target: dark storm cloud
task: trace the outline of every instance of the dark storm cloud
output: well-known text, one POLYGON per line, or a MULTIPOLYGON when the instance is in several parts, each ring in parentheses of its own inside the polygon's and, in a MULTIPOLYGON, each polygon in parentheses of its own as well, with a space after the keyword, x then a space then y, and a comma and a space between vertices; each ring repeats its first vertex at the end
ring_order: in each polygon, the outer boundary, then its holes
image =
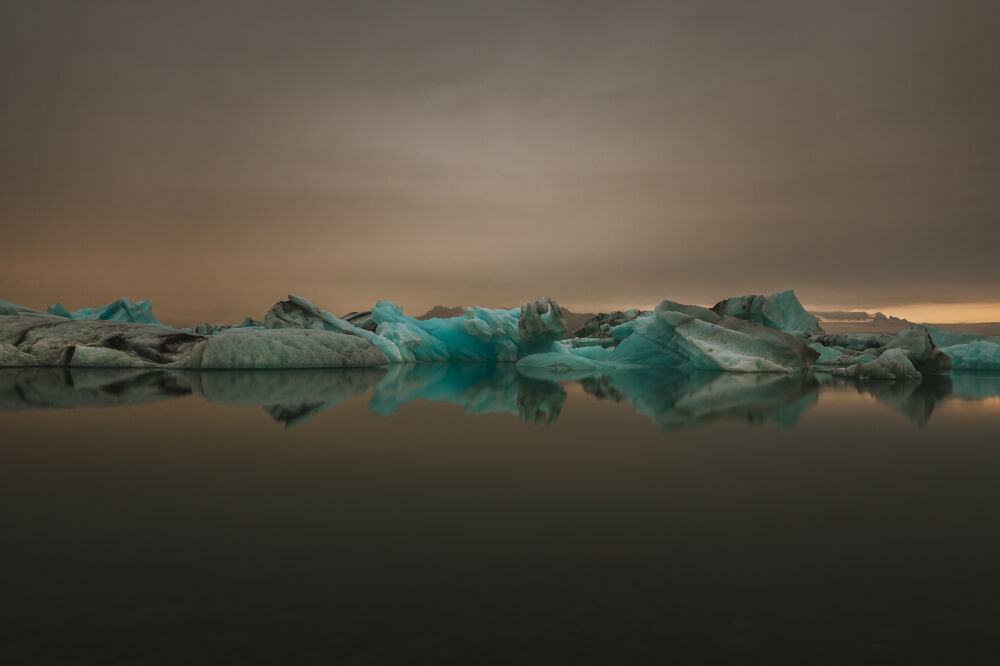
POLYGON ((980 2, 690 2, 638 3, 6 3, 0 16, 0 187, 5 249, 0 271, 1 296, 38 306, 59 298, 80 307, 126 294, 152 298, 164 315, 199 318, 253 314, 292 289, 340 311, 364 306, 391 297, 416 310, 438 302, 508 304, 548 293, 580 308, 656 301, 664 297, 707 303, 727 295, 795 287, 806 303, 860 305, 928 301, 997 301, 1000 193, 1000 87, 995 85, 1000 9, 980 2))

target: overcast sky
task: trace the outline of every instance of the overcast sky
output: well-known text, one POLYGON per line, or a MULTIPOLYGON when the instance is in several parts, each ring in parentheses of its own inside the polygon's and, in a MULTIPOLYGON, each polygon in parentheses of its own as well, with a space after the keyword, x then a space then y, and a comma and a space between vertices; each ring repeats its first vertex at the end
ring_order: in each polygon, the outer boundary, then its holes
POLYGON ((666 298, 709 305, 726 296, 794 288, 807 306, 868 308, 925 302, 1000 302, 1000 2, 806 2, 565 2, 10 2, 0 0, 0 209, 3 224, 0 297, 40 308, 60 298, 73 309, 121 297, 150 298, 162 319, 182 321, 258 316, 291 290, 339 314, 391 298, 416 315, 435 304, 513 305, 546 294, 577 310, 651 304, 666 298))

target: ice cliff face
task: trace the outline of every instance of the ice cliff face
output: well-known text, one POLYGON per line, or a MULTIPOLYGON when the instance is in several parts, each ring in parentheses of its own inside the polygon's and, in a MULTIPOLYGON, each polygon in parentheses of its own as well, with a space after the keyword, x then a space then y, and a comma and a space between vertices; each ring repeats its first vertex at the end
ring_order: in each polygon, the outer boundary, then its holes
POLYGON ((545 298, 511 309, 466 308, 461 316, 421 320, 404 315, 399 305, 381 300, 369 311, 352 313, 341 318, 294 294, 271 307, 262 322, 248 318, 236 326, 209 324, 180 331, 158 322, 148 301, 134 302, 125 298, 102 307, 70 312, 59 303, 42 312, 0 300, 0 366, 157 367, 200 369, 366 367, 418 362, 516 362, 520 372, 531 375, 572 373, 581 377, 614 371, 653 368, 660 372, 686 373, 717 371, 748 373, 800 373, 807 370, 862 379, 908 380, 955 370, 1000 370, 1000 339, 975 334, 946 332, 927 325, 909 328, 895 336, 862 334, 826 335, 815 318, 805 311, 790 290, 769 296, 749 295, 722 300, 711 309, 664 300, 655 310, 602 313, 586 321, 576 337, 565 341, 566 322, 557 301, 545 298))

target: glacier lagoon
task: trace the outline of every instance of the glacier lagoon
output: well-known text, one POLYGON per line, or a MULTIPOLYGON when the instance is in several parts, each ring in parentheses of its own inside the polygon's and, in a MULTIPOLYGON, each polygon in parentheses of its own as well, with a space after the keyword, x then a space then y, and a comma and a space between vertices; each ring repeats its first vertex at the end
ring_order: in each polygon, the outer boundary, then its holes
POLYGON ((908 381, 861 380, 822 373, 651 373, 646 369, 530 375, 511 363, 405 363, 371 368, 278 370, 34 367, 0 369, 3 512, 4 657, 6 663, 295 664, 438 663, 645 663, 749 660, 768 663, 976 663, 1000 619, 1000 375, 958 372, 908 381))
POLYGON ((0 426, 2 430, 4 663, 296 664, 642 663, 728 661, 799 664, 977 662, 1000 620, 1000 384, 996 338, 919 326, 891 335, 827 335, 789 293, 728 299, 709 309, 666 301, 653 310, 603 313, 572 334, 549 298, 510 310, 469 309, 463 317, 419 322, 387 303, 339 318, 296 296, 275 305, 263 319, 177 330, 157 321, 148 302, 123 301, 73 313, 58 304, 44 312, 0 302, 0 426))

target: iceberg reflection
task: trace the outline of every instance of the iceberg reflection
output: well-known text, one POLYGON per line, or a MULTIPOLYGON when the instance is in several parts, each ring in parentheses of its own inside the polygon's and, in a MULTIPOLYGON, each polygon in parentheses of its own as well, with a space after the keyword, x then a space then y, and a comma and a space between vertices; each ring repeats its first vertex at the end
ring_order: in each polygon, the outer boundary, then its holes
POLYGON ((705 372, 676 375, 648 370, 634 370, 581 379, 584 390, 600 399, 612 399, 618 402, 630 401, 635 411, 648 417, 662 429, 682 428, 705 424, 720 419, 733 419, 754 423, 770 421, 787 428, 792 428, 802 413, 817 402, 819 384, 812 375, 705 372))
POLYGON ((508 413, 518 414, 523 421, 544 425, 556 422, 566 398, 566 390, 556 382, 534 380, 519 374, 513 364, 479 363, 428 363, 424 364, 401 364, 390 366, 385 379, 376 386, 370 406, 373 412, 381 416, 391 415, 407 403, 417 400, 452 403, 461 406, 466 414, 508 413))
POLYGON ((921 425, 927 424, 937 404, 948 398, 968 399, 954 393, 950 375, 927 375, 920 381, 869 381, 822 375, 816 375, 826 390, 851 391, 870 396, 903 415, 914 424, 921 425))
POLYGON ((293 369, 279 370, 178 372, 190 378, 194 393, 212 402, 232 406, 260 405, 276 420, 290 427, 306 422, 318 414, 344 402, 355 396, 372 391, 386 376, 385 368, 338 368, 334 369, 293 369))
POLYGON ((148 369, 0 368, 0 411, 125 406, 191 395, 226 406, 261 406, 274 419, 292 428, 356 396, 371 394, 369 408, 378 416, 390 416, 407 404, 419 400, 459 405, 467 415, 509 413, 528 423, 545 426, 556 423, 567 400, 566 384, 578 384, 592 398, 627 404, 665 430, 694 427, 720 420, 736 420, 752 424, 769 423, 791 430, 804 413, 819 402, 821 392, 853 392, 874 397, 918 425, 927 424, 936 406, 946 400, 974 401, 1000 396, 1000 375, 969 373, 924 377, 922 381, 867 381, 823 374, 775 374, 708 372, 681 373, 650 369, 615 370, 610 372, 578 371, 556 374, 543 370, 493 363, 421 363, 392 365, 386 368, 204 371, 148 369))
POLYGON ((40 367, 0 368, 0 411, 13 411, 85 407, 109 407, 144 403, 189 395, 192 393, 190 374, 164 369, 87 369, 40 367))

